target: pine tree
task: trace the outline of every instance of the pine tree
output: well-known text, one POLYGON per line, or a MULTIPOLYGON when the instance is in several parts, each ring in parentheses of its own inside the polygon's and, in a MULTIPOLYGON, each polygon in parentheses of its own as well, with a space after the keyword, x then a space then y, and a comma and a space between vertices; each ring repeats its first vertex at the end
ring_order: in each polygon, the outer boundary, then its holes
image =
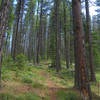
POLYGON ((10 6, 11 2, 10 0, 3 0, 1 1, 0 10, 0 90, 1 88, 1 73, 2 59, 2 50, 4 39, 5 34, 8 23, 9 16, 10 10, 10 8, 11 4, 10 6))
POLYGON ((89 46, 88 49, 89 47, 88 53, 89 51, 89 63, 91 76, 90 79, 92 81, 96 81, 96 79, 94 69, 94 65, 93 52, 92 40, 91 29, 90 17, 89 12, 89 1, 87 0, 85 0, 86 14, 86 31, 88 38, 87 36, 87 41, 89 46))
POLYGON ((91 89, 90 91, 90 86, 88 78, 88 71, 87 69, 85 55, 83 54, 85 54, 83 35, 83 28, 82 24, 81 9, 81 2, 78 0, 72 0, 72 4, 73 16, 73 26, 74 30, 73 28, 74 33, 75 45, 75 79, 78 84, 74 84, 77 85, 78 85, 79 89, 84 96, 84 100, 85 98, 85 97, 89 99, 90 100, 92 100, 91 89))

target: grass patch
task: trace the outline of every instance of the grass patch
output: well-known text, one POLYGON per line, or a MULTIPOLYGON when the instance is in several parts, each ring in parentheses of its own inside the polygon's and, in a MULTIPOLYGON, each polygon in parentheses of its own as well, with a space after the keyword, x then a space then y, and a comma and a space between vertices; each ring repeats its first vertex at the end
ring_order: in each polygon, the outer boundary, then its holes
POLYGON ((11 95, 13 94, 5 93, 1 93, 0 96, 0 100, 16 100, 15 96, 11 95))
MULTIPOLYGON (((29 94, 25 94, 24 96, 25 100, 40 100, 42 99, 38 96, 34 94, 30 93, 29 94)), ((20 100, 20 99, 19 98, 19 100, 20 100)))
POLYGON ((22 82, 30 84, 33 82, 31 78, 27 77, 23 77, 22 82))
POLYGON ((14 75, 14 71, 13 71, 3 68, 2 71, 2 80, 13 80, 13 75, 14 77, 13 73, 14 75))
POLYGON ((32 85, 35 89, 36 88, 42 89, 43 87, 43 89, 47 88, 47 87, 38 82, 33 82, 32 85))
POLYGON ((40 97, 32 93, 24 94, 23 94, 20 96, 15 96, 14 94, 6 93, 1 93, 0 96, 0 100, 42 100, 40 97))
POLYGON ((56 96, 57 94, 57 100, 82 100, 79 95, 80 94, 75 93, 77 92, 72 91, 68 91, 68 92, 62 90, 58 90, 60 91, 57 91, 56 96))
POLYGON ((97 81, 99 81, 100 83, 100 73, 96 73, 96 77, 97 81))

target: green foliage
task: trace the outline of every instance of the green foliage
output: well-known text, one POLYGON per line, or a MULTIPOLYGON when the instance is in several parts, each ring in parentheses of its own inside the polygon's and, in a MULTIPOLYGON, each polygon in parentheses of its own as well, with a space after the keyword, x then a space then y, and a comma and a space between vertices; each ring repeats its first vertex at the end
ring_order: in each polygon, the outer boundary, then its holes
POLYGON ((80 98, 80 97, 76 92, 72 91, 66 92, 62 90, 58 90, 60 91, 56 91, 58 92, 56 93, 58 98, 57 100, 83 100, 78 98, 80 98))
MULTIPOLYGON (((33 76, 31 72, 26 72, 27 74, 21 76, 22 78, 22 82, 30 84, 35 88, 44 88, 44 86, 38 82, 37 81, 33 81, 32 79, 32 75, 33 76)), ((39 80, 41 80, 40 78, 39 80)))
POLYGON ((19 69, 23 69, 25 66, 27 59, 23 54, 19 54, 21 55, 16 56, 16 67, 19 69))
POLYGON ((66 100, 79 100, 79 95, 77 93, 70 91, 72 92, 67 92, 66 96, 66 100))
POLYGON ((100 65, 100 51, 99 44, 100 38, 98 32, 93 32, 93 47, 94 61, 95 68, 97 71, 100 65))
POLYGON ((0 96, 0 100, 16 100, 14 96, 12 94, 6 93, 1 93, 0 96))
POLYGON ((45 88, 43 85, 38 82, 35 82, 35 80, 32 84, 33 87, 36 88, 45 88))
POLYGON ((98 73, 100 72, 96 73, 96 77, 97 81, 100 81, 100 73, 98 73))
MULTIPOLYGON (((20 72, 19 76, 20 78, 21 76, 22 82, 27 83, 32 83, 32 73, 31 75, 27 73, 29 72, 24 71, 26 72, 21 72, 23 73, 20 72)), ((30 73, 31 73, 31 72, 30 71, 30 73)))
POLYGON ((14 72, 11 67, 9 70, 7 67, 2 67, 2 77, 1 75, 3 81, 4 80, 13 80, 13 76, 15 76, 13 74, 14 72))
POLYGON ((24 94, 20 96, 16 96, 12 94, 8 93, 1 93, 0 96, 0 100, 41 100, 41 98, 36 95, 32 93, 24 94))
POLYGON ((32 93, 33 94, 30 93, 25 95, 25 100, 41 100, 40 97, 39 97, 32 93))
POLYGON ((9 57, 4 57, 3 62, 3 67, 6 67, 8 69, 13 69, 11 70, 15 69, 15 64, 11 56, 7 56, 9 57))
POLYGON ((12 79, 11 75, 7 74, 8 73, 3 73, 2 76, 2 80, 12 80, 12 79))
POLYGON ((32 80, 29 78, 24 78, 21 80, 25 83, 32 83, 32 80))
POLYGON ((22 54, 21 54, 17 56, 16 57, 16 62, 14 62, 11 56, 5 57, 4 56, 3 63, 3 67, 5 67, 12 70, 16 71, 17 69, 21 69, 20 70, 24 68, 25 68, 26 62, 27 62, 27 58, 22 54))
POLYGON ((94 48, 94 59, 95 69, 98 70, 99 69, 100 71, 99 65, 100 67, 100 53, 98 49, 96 48, 94 48))
POLYGON ((0 0, 0 7, 1 5, 2 0, 0 0))

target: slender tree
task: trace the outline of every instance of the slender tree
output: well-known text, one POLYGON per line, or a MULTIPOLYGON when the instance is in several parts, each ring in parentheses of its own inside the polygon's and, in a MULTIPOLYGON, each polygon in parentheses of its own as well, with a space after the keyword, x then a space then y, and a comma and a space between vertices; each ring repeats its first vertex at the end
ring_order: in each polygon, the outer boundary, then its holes
POLYGON ((30 1, 29 6, 29 12, 28 10, 29 14, 29 17, 30 15, 29 20, 29 22, 30 26, 29 24, 30 28, 29 31, 30 29, 29 34, 29 42, 28 55, 29 61, 31 61, 33 57, 33 48, 34 44, 33 46, 34 42, 33 44, 34 34, 34 17, 35 7, 35 3, 32 1, 30 1))
POLYGON ((21 6, 20 19, 20 27, 18 36, 19 40, 18 38, 18 43, 19 47, 18 54, 21 54, 23 52, 22 49, 22 42, 23 30, 23 20, 24 12, 25 4, 25 0, 22 0, 21 6))
POLYGON ((91 30, 91 26, 89 12, 89 1, 87 0, 85 0, 86 14, 86 22, 87 28, 86 26, 86 31, 88 38, 87 36, 87 40, 89 47, 89 62, 90 66, 89 64, 90 68, 90 71, 91 75, 90 80, 92 81, 96 81, 96 79, 94 69, 94 65, 93 52, 92 39, 91 30))
POLYGON ((39 37, 40 39, 39 34, 38 27, 39 29, 38 24, 39 16, 38 18, 39 14, 39 7, 40 3, 39 5, 39 0, 36 2, 38 3, 37 12, 36 25, 37 36, 36 37, 37 40, 36 45, 37 52, 36 53, 36 61, 38 65, 39 63, 39 39, 40 41, 39 37))
POLYGON ((18 0, 17 6, 16 9, 16 18, 14 30, 13 35, 12 48, 12 56, 15 61, 15 58, 18 52, 19 48, 18 40, 19 40, 18 36, 20 35, 18 33, 19 31, 18 32, 20 19, 21 8, 22 0, 18 0))
POLYGON ((66 63, 66 67, 69 68, 70 62, 70 40, 69 33, 68 33, 66 28, 68 28, 67 25, 68 20, 67 22, 66 8, 66 0, 63 1, 63 5, 64 17, 64 36, 65 50, 65 57, 66 63))
POLYGON ((60 57, 60 44, 59 46, 60 42, 59 44, 60 40, 60 29, 59 31, 60 27, 59 23, 60 25, 59 21, 60 23, 59 12, 60 0, 54 0, 54 5, 55 9, 54 7, 55 17, 55 27, 54 25, 55 29, 56 41, 56 71, 59 72, 61 68, 60 57))

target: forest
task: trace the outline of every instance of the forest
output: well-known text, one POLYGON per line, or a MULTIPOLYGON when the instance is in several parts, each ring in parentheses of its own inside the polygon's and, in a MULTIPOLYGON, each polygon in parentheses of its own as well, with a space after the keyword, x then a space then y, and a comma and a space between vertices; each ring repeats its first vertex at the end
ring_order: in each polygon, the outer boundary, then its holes
POLYGON ((0 0, 0 100, 100 100, 100 0, 0 0))

